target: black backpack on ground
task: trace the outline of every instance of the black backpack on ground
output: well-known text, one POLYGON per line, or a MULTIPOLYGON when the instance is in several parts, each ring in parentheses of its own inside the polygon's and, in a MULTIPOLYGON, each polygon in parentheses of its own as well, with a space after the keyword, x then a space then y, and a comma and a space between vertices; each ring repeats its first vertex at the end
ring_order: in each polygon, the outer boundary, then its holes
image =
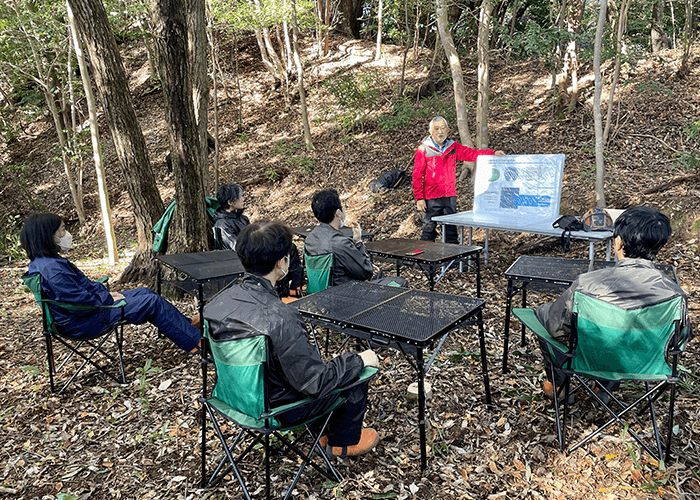
POLYGON ((369 189, 374 193, 380 193, 389 189, 393 189, 399 187, 404 179, 405 175, 405 171, 401 170, 393 170, 386 172, 376 179, 369 183, 369 189))

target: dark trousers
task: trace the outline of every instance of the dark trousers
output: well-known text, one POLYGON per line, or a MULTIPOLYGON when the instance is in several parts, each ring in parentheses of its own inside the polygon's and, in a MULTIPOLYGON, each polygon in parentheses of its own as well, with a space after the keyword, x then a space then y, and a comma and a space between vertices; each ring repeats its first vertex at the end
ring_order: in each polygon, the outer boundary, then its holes
MULTIPOLYGON (((336 447, 351 446, 359 443, 362 430, 362 425, 367 403, 368 389, 368 383, 363 383, 342 393, 341 396, 347 398, 346 402, 334 410, 326 431, 328 438, 328 445, 336 447)), ((320 398, 315 402, 297 410, 287 412, 279 417, 283 426, 290 427, 304 422, 323 412, 333 404, 338 396, 334 395, 320 398)))
MULTIPOLYGON (((423 216, 423 228, 421 236, 421 240, 435 241, 437 234, 436 228, 438 223, 431 221, 432 217, 457 213, 457 206, 456 208, 457 197, 453 196, 426 200, 426 210, 423 216)), ((456 227, 452 225, 445 225, 445 242, 450 243, 459 243, 457 231, 456 227)))
MULTIPOLYGON (((167 337, 179 347, 187 351, 191 350, 200 342, 200 330, 190 324, 190 320, 183 316, 176 307, 150 289, 143 287, 121 292, 125 298, 124 318, 128 324, 143 324, 148 322, 154 325, 167 337)), ((67 326, 60 328, 64 334, 77 338, 96 334, 108 326, 120 320, 122 311, 118 308, 111 308, 99 310, 90 316, 78 317, 67 326)))

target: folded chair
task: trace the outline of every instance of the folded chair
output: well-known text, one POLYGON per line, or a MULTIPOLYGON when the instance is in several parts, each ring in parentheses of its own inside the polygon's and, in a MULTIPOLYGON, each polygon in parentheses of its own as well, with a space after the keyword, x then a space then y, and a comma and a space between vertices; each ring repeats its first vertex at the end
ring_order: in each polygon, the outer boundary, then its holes
POLYGON ((57 393, 62 393, 88 364, 94 367, 104 374, 121 384, 126 384, 122 352, 124 316, 124 308, 126 301, 122 300, 109 306, 84 306, 47 299, 43 295, 41 287, 41 275, 37 274, 23 275, 23 280, 33 294, 42 312, 43 333, 46 343, 50 382, 51 391, 56 393, 55 380, 55 375, 64 368, 68 368, 67 363, 76 355, 84 361, 68 379, 57 393), (62 334, 53 319, 49 306, 74 311, 92 311, 102 308, 121 308, 122 319, 94 335, 77 338, 62 334), (57 366, 54 357, 53 340, 65 345, 68 351, 57 366), (116 356, 105 351, 103 347, 108 340, 114 336, 117 352, 116 356), (107 360, 100 365, 94 358, 99 354, 107 360), (110 369, 109 364, 118 364, 118 372, 114 368, 110 369))
POLYGON ((669 461, 672 436, 676 386, 678 382, 678 356, 684 350, 688 333, 680 328, 684 306, 681 296, 656 304, 636 309, 626 310, 578 292, 574 292, 572 330, 567 344, 556 341, 537 319, 533 309, 514 308, 513 313, 546 344, 554 365, 565 373, 563 387, 557 385, 553 367, 551 375, 554 387, 554 404, 560 450, 565 451, 565 432, 571 396, 582 388, 606 410, 610 417, 607 422, 568 449, 569 453, 580 447, 615 423, 627 428, 633 410, 639 416, 646 412, 649 416, 655 443, 647 443, 630 428, 627 432, 656 460, 669 461), (645 392, 629 405, 620 397, 613 395, 600 381, 641 381, 645 392), (665 447, 663 447, 657 423, 655 405, 668 388, 670 393, 665 447), (563 420, 560 416, 560 404, 564 405, 563 420), (560 362, 555 361, 555 353, 559 355, 560 362), (586 382, 595 381, 594 387, 586 382))
MULTIPOLYGON (((212 341, 206 325, 205 333, 216 367, 217 380, 211 397, 201 399, 216 434, 223 448, 223 457, 211 476, 207 478, 206 463, 206 428, 207 418, 203 415, 202 464, 202 487, 209 487, 217 484, 226 475, 232 471, 240 484, 246 499, 251 499, 241 471, 241 462, 262 442, 264 451, 266 498, 270 499, 270 435, 274 436, 285 446, 293 451, 301 461, 300 467, 285 494, 284 499, 289 499, 306 467, 311 466, 331 481, 340 482, 341 478, 335 470, 319 442, 333 411, 346 401, 340 396, 327 411, 291 428, 283 427, 278 418, 286 412, 298 410, 317 401, 311 398, 276 408, 270 408, 267 392, 267 368, 269 355, 268 336, 245 325, 248 331, 219 342, 212 341), (303 428, 312 443, 308 451, 303 451, 301 441, 305 433, 293 440, 288 437, 288 431, 303 428), (227 443, 220 421, 227 422, 240 429, 231 443, 227 443), (319 464, 312 455, 315 451, 323 463, 319 464), (243 449, 237 457, 233 455, 236 448, 243 449), (310 426, 315 421, 315 427, 310 426)), ((377 373, 377 369, 365 367, 358 381, 337 391, 339 393, 366 381, 377 373)))

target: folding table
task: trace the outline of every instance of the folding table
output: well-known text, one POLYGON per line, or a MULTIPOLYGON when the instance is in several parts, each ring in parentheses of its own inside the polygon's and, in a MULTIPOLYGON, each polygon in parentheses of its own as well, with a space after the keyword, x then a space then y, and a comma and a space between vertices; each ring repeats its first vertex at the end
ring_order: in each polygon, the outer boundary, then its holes
POLYGON ((476 326, 478 330, 486 404, 491 404, 482 313, 485 303, 483 299, 464 297, 412 289, 378 285, 370 282, 352 281, 302 298, 292 303, 310 323, 344 333, 367 341, 371 348, 374 343, 398 348, 418 373, 418 415, 421 451, 421 468, 427 467, 424 378, 446 338, 448 333, 460 324, 476 326), (423 350, 435 344, 439 340, 438 344, 429 360, 425 363, 423 350), (415 358, 415 365, 409 355, 415 358))
MULTIPOLYGON (((505 277, 508 281, 507 289, 504 332, 504 342, 502 362, 503 374, 507 373, 507 363, 509 343, 509 336, 512 299, 518 293, 522 292, 522 307, 526 308, 527 290, 542 291, 549 293, 560 293, 571 285, 578 276, 591 270, 613 267, 616 262, 596 260, 592 262, 586 259, 570 259, 536 256, 519 256, 505 273, 505 277)), ((662 264, 654 264, 657 268, 678 282, 677 276, 673 266, 662 264)), ((521 345, 526 344, 525 327, 523 323, 521 335, 521 345)))
MULTIPOLYGON (((294 234, 304 239, 317 225, 309 225, 293 227, 291 228, 294 234)), ((352 227, 341 227, 340 231, 345 235, 352 238, 353 234, 352 227)), ((362 239, 371 241, 374 237, 373 233, 362 231, 362 239)))
MULTIPOLYGON (((398 276, 402 265, 415 267, 422 270, 428 279, 430 291, 434 291, 436 269, 445 266, 438 279, 439 280, 449 268, 453 262, 476 256, 482 251, 482 247, 476 246, 467 246, 412 239, 391 238, 367 243, 366 247, 369 254, 375 256, 396 261, 397 273, 398 276)), ((475 262, 477 282, 477 297, 481 296, 480 258, 476 258, 472 261, 475 262)))

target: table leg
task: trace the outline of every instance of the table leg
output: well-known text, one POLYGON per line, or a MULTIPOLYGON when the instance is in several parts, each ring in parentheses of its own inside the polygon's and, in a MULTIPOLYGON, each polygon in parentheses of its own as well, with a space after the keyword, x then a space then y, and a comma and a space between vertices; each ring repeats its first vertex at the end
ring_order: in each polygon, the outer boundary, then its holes
MULTIPOLYGON (((526 328, 524 323, 521 323, 521 344, 522 346, 526 345, 527 342, 526 337, 526 328)), ((522 303, 521 307, 524 308, 526 307, 527 294, 527 290, 525 284, 526 283, 523 283, 522 294, 522 303)))
POLYGON ((417 352, 418 389, 418 413, 419 429, 421 453, 421 468, 422 470, 426 469, 427 465, 426 424, 425 417, 425 401, 424 382, 423 349, 418 347, 417 352))
POLYGON ((592 263, 594 259, 594 243, 593 241, 589 241, 589 259, 592 263))
POLYGON ((489 229, 485 229, 485 234, 484 253, 484 261, 485 265, 488 265, 488 243, 489 229))
POLYGON ((428 275, 429 283, 429 289, 431 292, 434 291, 434 286, 435 282, 434 277, 435 277, 436 267, 430 263, 429 268, 429 277, 428 275))
POLYGON ((488 370, 487 355, 485 345, 485 339, 482 310, 480 310, 477 315, 477 325, 479 334, 480 348, 480 352, 482 363, 482 373, 484 384, 486 400, 486 405, 491 405, 491 399, 490 384, 488 370))
MULTIPOLYGON (((203 398, 207 398, 207 365, 206 360, 208 355, 207 350, 207 342, 204 341, 204 316, 203 311, 204 307, 203 284, 198 282, 198 307, 200 318, 200 338, 201 360, 203 381, 202 385, 203 389, 203 398)), ((201 486, 203 489, 206 485, 206 419, 207 417, 205 405, 202 405, 202 443, 201 447, 202 467, 202 473, 201 486)))
POLYGON ((468 227, 468 243, 467 243, 470 247, 472 244, 473 230, 472 226, 468 227))
POLYGON ((610 238, 606 240, 606 261, 610 261, 611 257, 611 243, 612 239, 610 238))
POLYGON ((505 312, 504 341, 502 361, 502 373, 505 374, 508 372, 507 365, 509 345, 509 335, 511 315, 512 299, 515 293, 514 290, 514 280, 509 278, 507 287, 506 308, 505 312))
POLYGON ((481 280, 480 259, 478 255, 478 253, 477 256, 475 260, 476 262, 477 292, 477 298, 481 298, 481 280))

